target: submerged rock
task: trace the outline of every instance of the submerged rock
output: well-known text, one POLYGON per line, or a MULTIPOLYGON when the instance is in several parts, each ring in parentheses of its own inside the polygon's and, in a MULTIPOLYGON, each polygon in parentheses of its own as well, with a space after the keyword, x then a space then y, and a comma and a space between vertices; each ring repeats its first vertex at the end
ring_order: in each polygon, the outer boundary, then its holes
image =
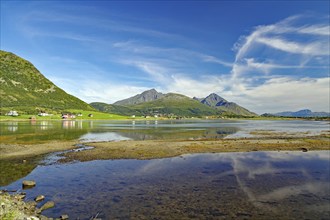
POLYGON ((45 198, 46 197, 42 195, 38 195, 34 200, 37 202, 43 201, 45 198))
POLYGON ((55 205, 56 204, 52 201, 50 201, 46 202, 42 207, 41 205, 41 208, 39 209, 41 212, 47 209, 53 208, 55 205))

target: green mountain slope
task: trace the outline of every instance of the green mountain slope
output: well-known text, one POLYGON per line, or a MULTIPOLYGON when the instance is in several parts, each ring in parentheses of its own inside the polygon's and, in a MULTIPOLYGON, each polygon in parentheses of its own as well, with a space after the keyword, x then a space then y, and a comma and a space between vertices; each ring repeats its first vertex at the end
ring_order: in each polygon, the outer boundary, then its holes
POLYGON ((179 116, 197 116, 216 115, 220 115, 221 111, 211 108, 200 103, 199 102, 188 97, 180 94, 168 93, 161 98, 154 101, 142 103, 137 105, 132 106, 132 108, 140 111, 145 114, 163 114, 167 115, 172 114, 179 116))
POLYGON ((90 103, 93 107, 101 111, 117 114, 131 115, 152 116, 156 115, 165 116, 177 116, 194 117, 216 115, 220 115, 223 111, 206 106, 197 101, 190 98, 186 96, 179 94, 171 93, 163 94, 162 97, 156 99, 152 101, 142 102, 138 104, 132 105, 123 106, 107 104, 103 103, 90 103))
POLYGON ((89 104, 91 105, 91 106, 100 111, 114 114, 130 116, 133 115, 142 115, 142 113, 129 107, 125 106, 116 105, 112 104, 108 104, 100 102, 94 102, 89 104))
POLYGON ((93 108, 86 103, 75 97, 67 93, 55 85, 41 74, 31 63, 11 53, 0 50, 0 55, 0 100, 1 110, 10 108, 23 111, 27 113, 34 113, 38 109, 42 109, 58 111, 59 110, 70 109, 93 110, 93 108))

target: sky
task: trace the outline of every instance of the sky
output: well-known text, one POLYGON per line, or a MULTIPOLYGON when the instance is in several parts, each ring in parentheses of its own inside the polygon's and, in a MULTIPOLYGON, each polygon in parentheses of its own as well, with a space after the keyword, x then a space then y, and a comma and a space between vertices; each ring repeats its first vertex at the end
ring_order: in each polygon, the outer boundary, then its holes
POLYGON ((1 50, 9 51, 33 63, 42 74, 67 92, 87 102, 101 102, 110 103, 133 96, 146 90, 154 88, 161 93, 175 92, 192 97, 205 97, 211 93, 215 93, 250 110, 260 114, 267 112, 294 111, 307 108, 316 111, 330 111, 329 87, 330 29, 329 25, 330 11, 329 1, 214 1, 99 1, 95 0, 55 1, 23 1, 1 0, 1 50))

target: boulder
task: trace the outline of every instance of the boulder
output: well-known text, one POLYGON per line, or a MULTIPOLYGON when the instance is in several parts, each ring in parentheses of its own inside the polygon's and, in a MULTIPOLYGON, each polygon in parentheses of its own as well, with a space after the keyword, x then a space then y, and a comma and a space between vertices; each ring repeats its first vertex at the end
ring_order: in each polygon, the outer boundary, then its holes
POLYGON ((36 182, 31 180, 24 180, 22 183, 23 189, 30 188, 34 187, 36 184, 36 182))
POLYGON ((69 216, 65 214, 61 215, 60 218, 61 220, 65 220, 69 219, 69 216))

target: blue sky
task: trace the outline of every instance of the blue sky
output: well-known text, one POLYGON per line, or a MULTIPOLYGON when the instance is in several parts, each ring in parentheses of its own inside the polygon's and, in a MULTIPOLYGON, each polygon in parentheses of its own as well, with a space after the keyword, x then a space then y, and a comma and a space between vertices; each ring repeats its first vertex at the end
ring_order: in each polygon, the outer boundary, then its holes
POLYGON ((213 92, 258 113, 271 112, 308 108, 314 111, 329 111, 329 39, 330 35, 329 22, 329 1, 86 1, 5 1, 1 0, 1 49, 12 52, 30 61, 48 78, 67 92, 87 102, 99 101, 109 103, 132 96, 145 90, 154 88, 161 92, 174 92, 184 94, 190 97, 204 97, 213 92))

